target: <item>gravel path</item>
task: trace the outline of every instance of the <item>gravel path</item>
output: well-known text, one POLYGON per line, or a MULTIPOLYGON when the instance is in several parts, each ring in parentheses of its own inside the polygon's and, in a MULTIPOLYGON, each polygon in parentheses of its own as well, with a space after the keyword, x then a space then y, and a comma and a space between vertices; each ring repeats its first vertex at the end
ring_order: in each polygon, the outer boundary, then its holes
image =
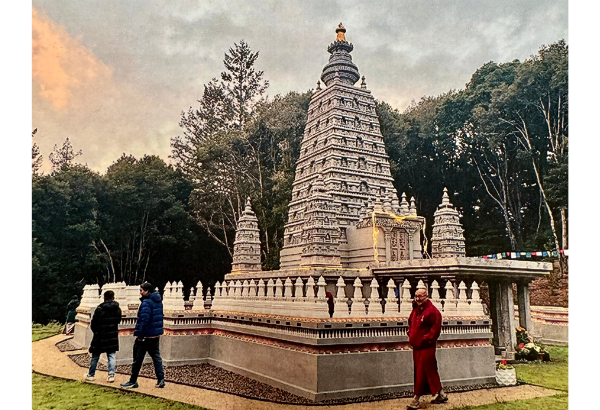
MULTIPOLYGON (((155 379, 152 364, 145 364, 140 374, 138 392, 173 400, 185 402, 217 410, 226 409, 241 409, 245 410, 272 409, 283 410, 305 408, 347 410, 363 409, 378 410, 394 408, 404 409, 410 401, 408 393, 392 394, 360 399, 364 402, 357 403, 352 400, 339 400, 324 402, 319 406, 309 405, 310 402, 303 398, 208 364, 165 368, 166 378, 180 383, 168 383, 166 389, 154 389, 155 379), (225 392, 241 394, 247 396, 297 404, 283 404, 242 397, 225 392), (363 401, 376 399, 380 401, 363 401)), ((74 346, 62 334, 32 343, 32 368, 39 373, 77 380, 82 380, 90 361, 85 350, 73 350, 74 346)), ((457 392, 449 387, 450 401, 442 405, 427 404, 424 408, 445 410, 466 405, 476 405, 553 395, 559 392, 531 385, 522 385, 505 388, 484 388, 476 390, 457 392)), ((116 387, 128 380, 129 366, 118 366, 115 384, 107 383, 104 365, 99 364, 94 384, 116 387)))

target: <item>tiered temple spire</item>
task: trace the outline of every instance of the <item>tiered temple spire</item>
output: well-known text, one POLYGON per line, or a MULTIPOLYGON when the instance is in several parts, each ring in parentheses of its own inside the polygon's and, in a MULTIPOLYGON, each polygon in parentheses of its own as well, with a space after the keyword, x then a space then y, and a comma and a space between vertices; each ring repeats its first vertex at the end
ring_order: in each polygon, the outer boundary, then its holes
MULTIPOLYGON (((337 38, 327 49, 331 56, 321 75, 322 82, 311 99, 300 155, 297 164, 281 256, 281 269, 303 266, 323 266, 323 260, 331 260, 324 265, 334 265, 342 267, 353 267, 351 260, 362 261, 363 267, 368 264, 367 255, 360 255, 353 258, 353 249, 365 249, 365 243, 351 242, 350 231, 361 219, 361 215, 371 215, 365 208, 379 195, 384 201, 386 211, 399 215, 399 202, 390 169, 389 157, 386 152, 375 107, 375 101, 363 80, 360 87, 353 86, 360 78, 357 66, 353 63, 350 53, 354 46, 345 39, 346 30, 341 23, 336 30, 337 38), (336 258, 332 253, 323 254, 321 259, 312 251, 310 259, 305 256, 308 245, 307 225, 309 217, 315 214, 310 205, 315 199, 315 184, 324 186, 318 200, 330 213, 330 220, 337 224, 318 229, 319 235, 339 236, 339 252, 333 242, 326 249, 338 254, 336 258)), ((355 235, 358 241, 372 241, 373 233, 364 231, 361 239, 355 235)), ((406 214, 416 215, 416 209, 410 213, 407 205, 406 214)))
POLYGON ((234 244, 234 248, 232 268, 232 273, 252 272, 261 270, 261 253, 259 232, 258 225, 258 220, 251 206, 250 197, 246 202, 245 208, 239 220, 234 244))
POLYGON ((442 202, 434 214, 434 223, 432 229, 432 258, 456 257, 465 256, 465 239, 463 235, 464 230, 459 220, 460 216, 458 211, 454 209, 452 204, 449 199, 447 188, 444 188, 442 202))

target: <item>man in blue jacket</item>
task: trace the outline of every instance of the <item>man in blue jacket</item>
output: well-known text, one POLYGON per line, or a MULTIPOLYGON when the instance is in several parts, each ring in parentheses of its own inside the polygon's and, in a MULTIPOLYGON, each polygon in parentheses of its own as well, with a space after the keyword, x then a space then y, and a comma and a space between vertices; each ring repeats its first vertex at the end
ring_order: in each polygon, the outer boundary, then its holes
POLYGON ((130 380, 127 383, 121 384, 121 388, 127 389, 140 387, 137 382, 138 375, 145 357, 147 352, 152 359, 154 366, 157 379, 157 383, 155 387, 162 388, 165 386, 164 373, 159 348, 159 341, 160 337, 163 333, 163 307, 161 297, 159 293, 154 291, 154 287, 150 283, 146 282, 140 285, 141 303, 138 310, 137 322, 134 334, 136 338, 133 348, 133 361, 130 380))

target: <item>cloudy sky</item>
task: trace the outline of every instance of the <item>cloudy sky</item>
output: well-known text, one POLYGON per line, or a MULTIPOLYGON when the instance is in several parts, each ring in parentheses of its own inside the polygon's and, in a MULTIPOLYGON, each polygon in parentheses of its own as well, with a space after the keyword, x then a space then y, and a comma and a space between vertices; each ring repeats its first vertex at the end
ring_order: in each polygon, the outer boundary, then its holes
POLYGON ((100 173, 123 153, 135 155, 156 154, 168 161, 170 138, 178 135, 180 112, 196 105, 204 84, 221 73, 224 52, 242 38, 261 54, 256 65, 271 83, 269 96, 294 90, 302 92, 314 87, 328 58, 327 47, 335 38, 335 27, 342 21, 347 29, 346 38, 354 44, 353 58, 374 96, 403 111, 412 100, 464 87, 475 70, 488 61, 503 62, 526 58, 536 53, 540 45, 567 38, 567 0, 552 0, 356 1, 268 1, 260 0, 232 1, 106 1, 33 0, 32 23, 32 126, 39 129, 35 138, 44 156, 45 171, 49 168, 48 153, 68 136, 76 148, 84 151, 79 160, 100 173))

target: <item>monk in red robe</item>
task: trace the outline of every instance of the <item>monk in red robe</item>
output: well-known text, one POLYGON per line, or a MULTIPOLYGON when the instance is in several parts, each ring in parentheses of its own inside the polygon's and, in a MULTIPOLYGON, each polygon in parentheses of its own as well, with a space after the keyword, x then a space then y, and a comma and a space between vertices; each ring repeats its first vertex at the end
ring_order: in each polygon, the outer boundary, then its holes
POLYGON ((442 316, 439 311, 428 298, 426 289, 418 289, 415 293, 413 304, 413 309, 409 318, 408 327, 409 342, 413 349, 414 373, 414 399, 407 407, 411 409, 420 409, 420 399, 422 395, 430 393, 434 396, 431 403, 443 403, 448 401, 448 396, 443 392, 437 367, 436 354, 436 343, 441 331, 442 316))

